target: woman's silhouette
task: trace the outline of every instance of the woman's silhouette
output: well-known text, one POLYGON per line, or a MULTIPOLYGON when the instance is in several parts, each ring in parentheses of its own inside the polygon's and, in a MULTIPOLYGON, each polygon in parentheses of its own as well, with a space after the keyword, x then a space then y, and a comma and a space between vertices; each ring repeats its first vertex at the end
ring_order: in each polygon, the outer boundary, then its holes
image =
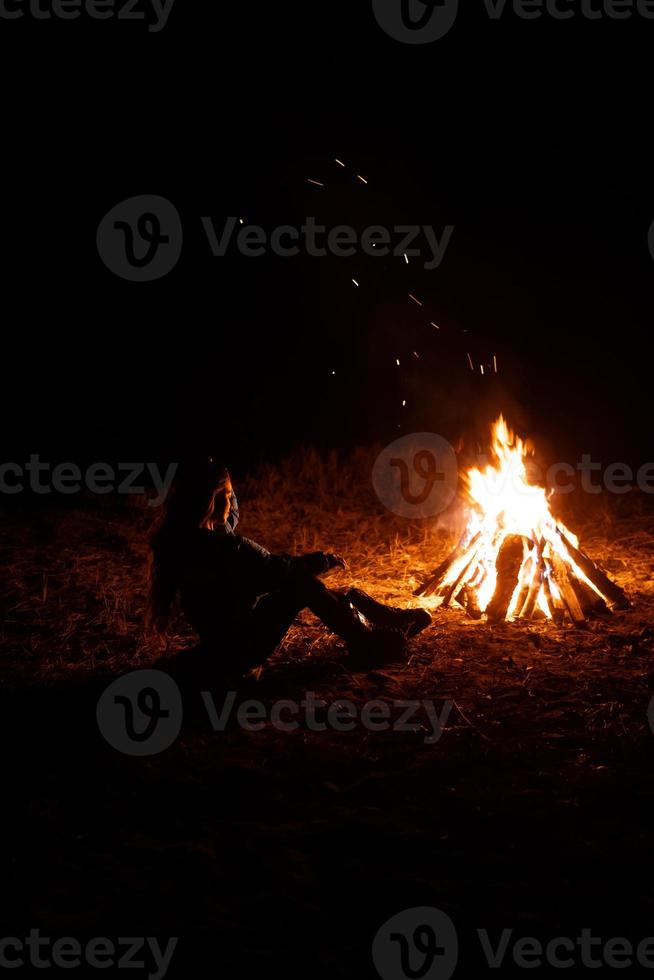
POLYGON ((345 568, 345 561, 338 555, 320 552, 294 557, 272 554, 256 543, 234 533, 240 515, 228 469, 212 461, 181 467, 167 499, 162 522, 152 538, 151 587, 151 623, 159 633, 165 632, 174 600, 178 595, 185 615, 206 648, 213 650, 221 659, 220 669, 244 671, 263 662, 278 646, 298 613, 308 607, 327 627, 346 641, 351 667, 370 667, 403 658, 407 640, 429 625, 432 618, 423 610, 402 610, 384 606, 356 588, 340 592, 326 587, 318 577, 335 568, 345 568))

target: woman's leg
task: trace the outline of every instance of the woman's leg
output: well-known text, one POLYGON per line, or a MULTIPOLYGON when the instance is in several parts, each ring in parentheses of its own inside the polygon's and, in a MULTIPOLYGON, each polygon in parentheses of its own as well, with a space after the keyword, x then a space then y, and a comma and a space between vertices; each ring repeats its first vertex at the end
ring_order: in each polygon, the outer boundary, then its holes
POLYGON ((295 619, 303 609, 308 609, 333 631, 340 634, 343 627, 347 628, 347 622, 354 614, 350 607, 349 615, 345 608, 349 605, 340 593, 330 590, 317 578, 307 575, 298 575, 285 587, 262 597, 249 617, 246 628, 245 645, 258 663, 270 656, 281 642, 295 619))
POLYGON ((318 579, 308 575, 297 575, 283 588, 262 596, 254 609, 239 626, 230 626, 229 632, 221 630, 219 623, 211 624, 211 629, 203 629, 194 623, 202 641, 199 651, 212 653, 215 669, 227 672, 242 672, 260 664, 273 654, 297 616, 304 608, 309 608, 333 630, 339 632, 338 614, 344 604, 354 616, 354 611, 340 594, 327 589, 318 579))
POLYGON ((412 638, 432 624, 432 617, 426 610, 419 608, 415 609, 411 608, 407 609, 392 607, 375 600, 367 593, 357 588, 351 588, 345 592, 347 599, 372 623, 377 625, 391 627, 395 626, 406 632, 408 638, 412 638))
POLYGON ((319 579, 308 575, 298 575, 284 588, 261 598, 249 618, 244 639, 244 646, 250 667, 260 663, 272 654, 301 610, 307 608, 315 615, 333 632, 345 640, 352 652, 356 651, 368 653, 373 649, 392 658, 403 651, 405 638, 401 631, 371 628, 343 593, 327 588, 319 579))

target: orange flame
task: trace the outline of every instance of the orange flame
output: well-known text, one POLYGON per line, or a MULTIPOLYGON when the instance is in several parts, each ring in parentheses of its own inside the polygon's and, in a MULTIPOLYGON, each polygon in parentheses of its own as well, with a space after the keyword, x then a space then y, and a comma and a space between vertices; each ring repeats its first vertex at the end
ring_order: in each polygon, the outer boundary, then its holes
POLYGON ((551 619, 557 605, 561 605, 561 596, 553 574, 553 561, 562 560, 571 573, 601 596, 599 591, 576 564, 562 541, 561 533, 577 548, 579 540, 551 512, 546 489, 529 481, 528 462, 533 453, 530 447, 510 430, 504 417, 500 416, 492 427, 492 462, 483 468, 473 467, 465 474, 471 514, 463 540, 462 554, 449 568, 443 584, 465 589, 473 594, 480 612, 486 611, 495 592, 498 576, 496 562, 501 548, 508 535, 516 535, 522 538, 524 552, 517 583, 506 613, 507 620, 520 617, 529 603, 551 619))

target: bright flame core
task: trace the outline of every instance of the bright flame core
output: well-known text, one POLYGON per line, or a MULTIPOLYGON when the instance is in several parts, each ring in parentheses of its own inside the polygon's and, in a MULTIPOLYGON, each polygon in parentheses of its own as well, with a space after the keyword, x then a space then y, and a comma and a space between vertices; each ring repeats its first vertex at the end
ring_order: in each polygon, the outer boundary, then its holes
POLYGON ((579 539, 551 514, 545 489, 529 482, 528 465, 532 450, 510 430, 504 418, 500 416, 492 428, 492 462, 483 469, 472 468, 465 475, 471 512, 463 541, 463 554, 449 568, 443 584, 465 589, 472 594, 480 611, 485 613, 495 592, 498 576, 496 563, 500 550, 509 534, 523 538, 523 558, 516 585, 506 615, 507 620, 538 608, 549 618, 553 617, 554 607, 561 604, 561 596, 553 574, 553 563, 559 560, 565 563, 570 572, 601 596, 599 591, 574 562, 561 540, 561 533, 577 548, 579 539))

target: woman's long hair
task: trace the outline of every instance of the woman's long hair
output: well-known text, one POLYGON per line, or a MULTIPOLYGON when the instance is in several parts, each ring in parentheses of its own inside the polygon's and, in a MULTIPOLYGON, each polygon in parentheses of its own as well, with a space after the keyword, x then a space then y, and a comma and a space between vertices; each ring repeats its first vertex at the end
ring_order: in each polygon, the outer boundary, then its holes
POLYGON ((161 518, 151 538, 151 556, 149 572, 149 596, 148 625, 160 636, 165 634, 178 588, 183 548, 190 532, 200 527, 212 515, 216 496, 221 490, 225 490, 231 481, 227 468, 211 459, 198 463, 181 465, 164 505, 161 518))

